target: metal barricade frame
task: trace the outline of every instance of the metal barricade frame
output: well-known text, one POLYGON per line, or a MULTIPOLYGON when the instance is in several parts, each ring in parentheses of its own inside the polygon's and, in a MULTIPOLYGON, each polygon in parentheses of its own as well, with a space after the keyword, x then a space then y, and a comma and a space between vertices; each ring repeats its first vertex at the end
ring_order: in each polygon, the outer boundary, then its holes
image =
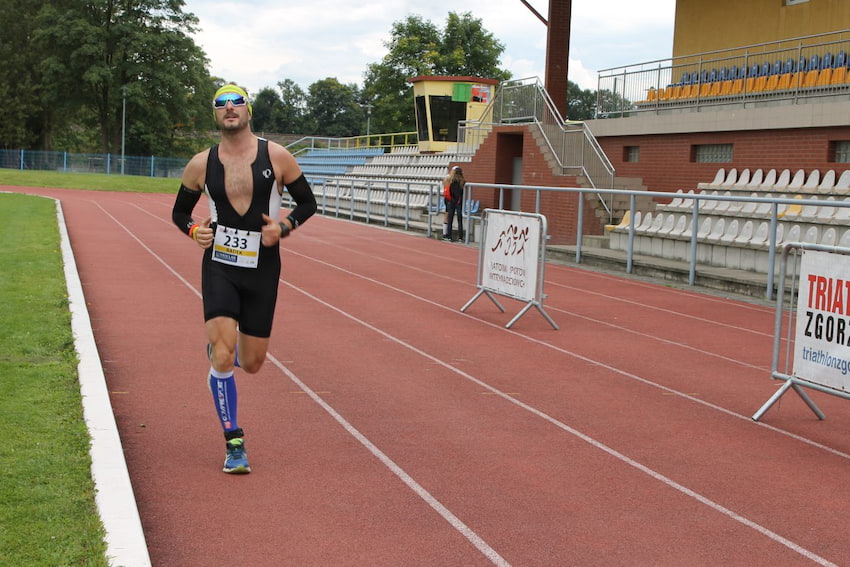
POLYGON ((477 293, 460 309, 463 313, 482 295, 486 295, 502 313, 506 311, 493 294, 497 294, 524 302, 525 306, 507 323, 506 328, 509 328, 532 307, 537 309, 556 331, 560 328, 543 308, 544 291, 546 242, 548 234, 546 217, 540 214, 490 209, 484 209, 482 217, 482 235, 479 245, 479 255, 477 275, 477 293), (524 254, 527 242, 535 246, 533 274, 529 274, 527 268, 511 265, 507 260, 505 264, 493 262, 499 266, 494 271, 510 271, 510 276, 497 280, 504 282, 506 278, 516 282, 515 287, 524 288, 528 275, 534 276, 532 293, 512 293, 508 288, 511 284, 504 286, 488 284, 489 279, 486 275, 489 255, 498 251, 506 256, 524 254), (501 233, 492 249, 488 249, 494 240, 490 236, 489 228, 496 225, 497 216, 517 219, 517 225, 512 223, 501 233), (537 234, 528 239, 528 233, 536 224, 537 234), (526 225, 521 229, 520 224, 526 225))
MULTIPOLYGON (((794 333, 798 324, 797 320, 799 308, 795 300, 795 291, 799 300, 800 270, 803 255, 808 251, 824 252, 844 256, 850 256, 850 248, 797 242, 790 242, 783 245, 779 273, 779 282, 776 301, 773 351, 771 369, 771 378, 786 381, 761 407, 751 418, 756 422, 788 391, 793 389, 820 420, 825 419, 825 415, 804 389, 810 389, 850 400, 850 381, 846 390, 816 381, 809 377, 798 376, 792 366, 796 354, 794 348, 799 339, 794 333), (784 300, 786 288, 785 282, 789 272, 792 279, 790 288, 791 294, 788 302, 787 335, 785 339, 785 358, 783 368, 779 368, 783 342, 782 329, 786 305, 784 300), (788 260, 793 251, 795 263, 789 271, 788 260)), ((850 265, 848 265, 848 278, 840 281, 850 283, 850 265)), ((805 296, 811 300, 811 288, 805 296)), ((850 324, 850 316, 846 321, 842 320, 842 324, 850 324)), ((850 346, 846 347, 850 356, 850 346)))

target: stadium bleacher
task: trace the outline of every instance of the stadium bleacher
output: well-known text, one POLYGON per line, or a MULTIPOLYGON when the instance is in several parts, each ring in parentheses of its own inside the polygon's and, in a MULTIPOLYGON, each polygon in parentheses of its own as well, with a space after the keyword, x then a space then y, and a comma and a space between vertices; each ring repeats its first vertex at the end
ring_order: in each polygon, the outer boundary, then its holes
MULTIPOLYGON (((445 211, 441 188, 450 164, 461 160, 459 156, 450 153, 420 154, 417 146, 398 146, 386 153, 383 148, 311 150, 295 156, 320 201, 320 205, 355 218, 384 217, 392 224, 411 223, 417 224, 427 223, 432 216, 445 211)), ((475 216, 480 210, 480 201, 467 200, 464 204, 464 215, 475 216)))
MULTIPOLYGON (((820 170, 804 171, 748 169, 740 171, 733 169, 719 169, 712 181, 698 184, 696 190, 679 190, 678 197, 665 204, 657 204, 652 211, 637 211, 634 221, 635 230, 634 253, 678 260, 689 260, 694 195, 710 195, 760 198, 811 199, 850 203, 850 169, 839 173, 830 169, 821 176, 820 170)), ((699 202, 697 261, 713 266, 766 273, 768 269, 769 230, 773 209, 771 202, 710 200, 706 199, 699 202)), ((850 243, 850 208, 825 205, 778 204, 777 247, 785 242, 796 241, 829 245, 850 243)), ((626 217, 617 225, 608 227, 611 249, 627 250, 630 218, 626 217)))
POLYGON ((716 100, 735 97, 761 97, 786 94, 793 90, 840 92, 850 91, 850 59, 843 49, 834 53, 830 51, 803 56, 795 63, 794 58, 767 60, 739 66, 731 65, 681 72, 681 79, 664 87, 649 87, 645 99, 637 102, 638 108, 662 104, 669 105, 680 104, 686 101, 691 102, 695 99, 709 99, 716 100))

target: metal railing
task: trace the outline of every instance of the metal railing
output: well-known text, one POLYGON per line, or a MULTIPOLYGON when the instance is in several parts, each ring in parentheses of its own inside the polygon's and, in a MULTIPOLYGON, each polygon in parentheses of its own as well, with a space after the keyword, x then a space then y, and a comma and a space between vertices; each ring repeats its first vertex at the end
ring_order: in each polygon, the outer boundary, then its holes
POLYGON ((57 151, 43 151, 16 149, 10 150, 0 150, 0 168, 28 170, 56 171, 66 173, 88 173, 121 174, 140 176, 179 178, 189 160, 182 158, 169 158, 153 156, 123 156, 114 154, 76 153, 57 151))
POLYGON ((743 104, 767 101, 785 101, 847 94, 850 90, 850 82, 812 84, 805 81, 810 70, 817 74, 825 65, 834 69, 840 54, 844 53, 842 76, 850 75, 850 29, 833 32, 657 60, 601 70, 598 76, 596 118, 631 116, 644 112, 717 105, 743 104), (816 68, 812 68, 813 57, 817 59, 816 68), (828 64, 823 58, 830 55, 828 64))
MULTIPOLYGON (((771 207, 769 218, 763 220, 769 223, 767 279, 765 297, 769 300, 773 298, 777 245, 777 232, 780 216, 779 205, 785 205, 845 208, 850 207, 850 200, 844 201, 821 199, 796 198, 792 195, 787 198, 742 196, 657 192, 650 192, 652 198, 665 200, 678 198, 692 202, 691 210, 689 246, 690 251, 688 259, 689 271, 688 284, 694 286, 697 270, 697 246, 700 242, 698 230, 700 216, 708 216, 699 210, 705 201, 725 201, 741 203, 768 203, 771 207)), ((499 190, 498 208, 505 208, 504 190, 522 190, 535 192, 536 198, 535 213, 541 213, 541 192, 577 193, 579 198, 576 210, 576 263, 581 263, 582 241, 584 235, 583 220, 583 196, 589 193, 615 193, 629 196, 629 223, 626 253, 626 272, 632 274, 634 263, 634 248, 636 208, 636 197, 647 197, 647 191, 623 190, 595 190, 583 188, 540 187, 491 184, 467 183, 468 191, 477 188, 495 189, 499 190)), ((823 224, 798 218, 796 222, 806 224, 823 224)))
POLYGON ((346 149, 381 148, 393 148, 414 146, 418 144, 418 132, 398 132, 385 134, 376 134, 348 137, 335 137, 305 136, 284 146, 295 155, 308 150, 323 149, 339 150, 346 149))
MULTIPOLYGON (((508 81, 501 83, 494 97, 478 121, 462 121, 459 125, 458 154, 473 155, 495 126, 522 124, 531 124, 535 125, 555 159, 562 174, 585 177, 593 188, 613 188, 615 170, 593 134, 584 122, 564 121, 538 77, 508 81)), ((611 217, 612 208, 598 192, 600 202, 611 217)))

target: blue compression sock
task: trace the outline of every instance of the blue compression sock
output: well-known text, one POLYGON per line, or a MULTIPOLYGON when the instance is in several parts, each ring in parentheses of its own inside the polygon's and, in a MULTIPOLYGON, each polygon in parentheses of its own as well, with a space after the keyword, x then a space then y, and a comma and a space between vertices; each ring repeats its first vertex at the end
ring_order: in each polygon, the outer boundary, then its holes
POLYGON ((210 369, 209 386, 212 394, 218 417, 225 432, 233 431, 239 428, 237 421, 237 391, 233 371, 225 372, 219 372, 212 368, 210 369))

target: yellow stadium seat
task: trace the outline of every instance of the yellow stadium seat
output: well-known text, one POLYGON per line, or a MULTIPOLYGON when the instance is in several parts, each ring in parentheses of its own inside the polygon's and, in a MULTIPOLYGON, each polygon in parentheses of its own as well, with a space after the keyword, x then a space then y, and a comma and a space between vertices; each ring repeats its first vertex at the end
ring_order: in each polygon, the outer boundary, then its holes
POLYGON ((657 99, 657 93, 655 88, 651 86, 648 90, 647 95, 646 102, 655 102, 657 99))

